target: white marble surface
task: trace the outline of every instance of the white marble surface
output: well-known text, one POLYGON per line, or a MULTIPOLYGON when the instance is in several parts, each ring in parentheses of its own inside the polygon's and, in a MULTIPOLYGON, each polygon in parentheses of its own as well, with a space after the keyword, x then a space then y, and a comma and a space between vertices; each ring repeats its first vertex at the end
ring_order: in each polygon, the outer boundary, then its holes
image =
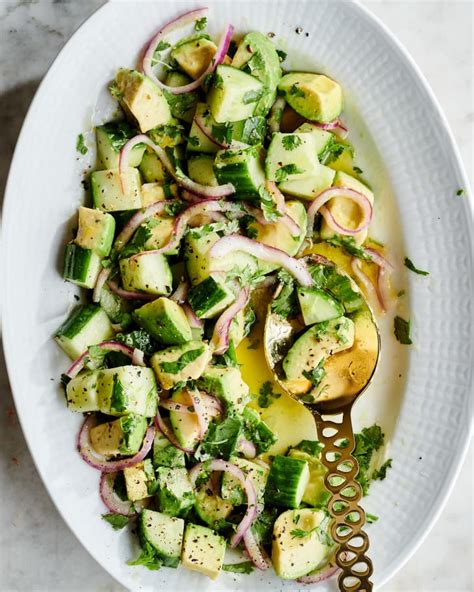
MULTIPOLYGON (((122 587, 103 571, 79 544, 58 515, 36 472, 16 418, 4 365, 0 360, 0 592, 123 591, 122 587)), ((446 1, 391 0, 363 2, 391 28, 412 54, 431 84, 443 107, 459 144, 470 178, 473 172, 473 21, 474 3, 467 1, 446 1)), ((22 121, 35 90, 51 61, 79 24, 101 4, 101 0, 77 0, 72 2, 37 0, 0 0, 0 195, 2 194, 11 155, 22 121)), ((440 519, 412 559, 384 589, 388 592, 466 592, 474 590, 473 566, 465 563, 465 557, 472 557, 473 545, 472 497, 473 487, 473 458, 472 447, 458 482, 440 519)))

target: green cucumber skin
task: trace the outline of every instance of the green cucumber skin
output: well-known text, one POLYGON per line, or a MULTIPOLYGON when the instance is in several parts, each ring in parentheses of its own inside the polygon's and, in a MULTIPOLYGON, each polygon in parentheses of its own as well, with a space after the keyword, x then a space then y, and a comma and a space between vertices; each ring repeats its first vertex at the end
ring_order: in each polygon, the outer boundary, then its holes
POLYGON ((72 340, 94 316, 101 310, 100 306, 92 305, 84 305, 76 309, 73 313, 59 328, 55 334, 55 337, 65 337, 72 340))
POLYGON ((220 303, 223 299, 227 297, 227 294, 212 277, 211 276, 190 290, 188 297, 189 303, 195 313, 199 318, 203 317, 206 313, 220 303))
POLYGON ((276 455, 273 461, 268 478, 265 495, 265 502, 270 505, 291 508, 295 508, 299 507, 299 503, 296 499, 296 492, 306 464, 304 461, 290 457, 276 455))
POLYGON ((88 270, 93 254, 93 250, 84 249, 70 242, 66 247, 65 252, 64 267, 63 278, 69 280, 83 282, 87 279, 88 270))

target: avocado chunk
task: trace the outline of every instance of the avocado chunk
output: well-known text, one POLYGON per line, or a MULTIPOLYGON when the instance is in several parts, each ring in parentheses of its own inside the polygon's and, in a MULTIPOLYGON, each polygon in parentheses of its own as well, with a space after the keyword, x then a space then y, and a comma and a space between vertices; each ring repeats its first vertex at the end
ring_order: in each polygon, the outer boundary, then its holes
POLYGON ((271 505, 294 508, 299 508, 303 496, 309 481, 309 469, 307 461, 280 455, 274 457, 268 476, 265 494, 265 502, 271 505))
POLYGON ((330 78, 324 75, 304 72, 293 72, 283 76, 280 81, 278 88, 285 93, 285 99, 292 108, 298 113, 307 119, 324 123, 331 122, 339 116, 343 107, 343 99, 342 90, 339 84, 330 78))
POLYGON ((128 499, 133 502, 150 497, 150 494, 148 490, 149 486, 155 482, 155 476, 151 460, 147 459, 131 467, 127 467, 123 471, 128 499))
MULTIPOLYGON (((355 228, 361 223, 361 209, 353 200, 343 197, 336 196, 325 205, 330 211, 338 223, 346 227, 355 228)), ((350 175, 341 171, 337 171, 333 181, 333 187, 345 187, 356 190, 366 196, 372 205, 374 202, 374 194, 367 186, 350 175)), ((327 239, 337 235, 332 228, 329 227, 323 219, 321 226, 320 235, 322 239, 327 239)), ((364 230, 353 236, 356 244, 361 245, 366 239, 368 234, 368 230, 364 230)))
MULTIPOLYGON (((219 125, 213 117, 210 111, 208 104, 200 102, 196 105, 195 116, 192 123, 187 144, 187 153, 211 154, 216 153, 219 149, 219 143, 211 140, 208 136, 213 137, 217 129, 219 129, 219 125)), ((227 126, 222 129, 226 130, 227 126)))
POLYGON ((257 451, 257 455, 267 452, 278 439, 276 435, 262 419, 257 411, 249 407, 245 407, 243 411, 244 431, 245 437, 250 440, 255 444, 257 451))
POLYGON ((124 258, 120 260, 120 272, 124 289, 132 291, 141 291, 152 294, 161 295, 169 295, 172 290, 172 276, 168 261, 165 256, 160 253, 145 253, 137 257, 124 258))
POLYGON ((151 546, 157 558, 162 560, 164 566, 173 567, 177 567, 180 559, 185 523, 183 519, 168 516, 164 514, 148 509, 144 509, 140 514, 139 523, 139 536, 142 547, 151 546))
POLYGON ((157 500, 160 511, 171 516, 184 517, 194 505, 194 493, 186 468, 179 468, 159 467, 157 470, 157 476, 159 488, 157 495, 157 500))
POLYGON ((173 468, 185 468, 185 456, 183 451, 173 446, 165 436, 158 431, 155 435, 153 445, 153 464, 155 468, 162 466, 173 468))
MULTIPOLYGON (((248 476, 254 487, 257 495, 257 502, 263 502, 266 482, 268 477, 269 469, 249 460, 237 457, 231 457, 228 461, 241 469, 246 476, 248 476)), ((224 473, 222 480, 221 491, 222 499, 229 501, 232 505, 241 505, 247 502, 246 494, 242 488, 239 481, 229 473, 224 473)))
POLYGON ((155 353, 151 359, 151 364, 162 387, 166 390, 171 389, 176 383, 199 379, 211 358, 212 353, 208 345, 200 341, 191 341, 179 346, 171 347, 155 353))
POLYGON ((325 513, 321 510, 305 509, 289 510, 281 514, 275 522, 273 530, 272 557, 273 566, 277 575, 282 578, 292 580, 307 574, 315 569, 329 559, 331 547, 324 543, 328 538, 327 533, 329 521, 325 513), (301 536, 295 536, 295 533, 301 536))
POLYGON ((307 133, 312 135, 316 153, 320 162, 331 145, 335 142, 336 138, 335 134, 329 131, 317 127, 313 124, 307 122, 300 125, 295 131, 295 133, 307 133))
POLYGON ((110 169, 95 171, 91 174, 91 190, 94 207, 106 212, 114 212, 138 209, 142 207, 141 194, 141 184, 140 175, 137 169, 132 167, 124 167, 121 177, 117 169, 110 169))
POLYGON ((235 296, 231 289, 226 285, 224 274, 216 274, 211 275, 189 291, 188 298, 189 303, 198 318, 208 319, 216 316, 225 310, 228 306, 234 302, 235 296))
POLYGON ((217 48, 207 34, 197 34, 182 40, 174 46, 171 52, 171 58, 175 60, 181 69, 192 78, 196 79, 204 73, 213 58, 217 48))
POLYGON ((343 306, 323 290, 316 288, 308 288, 298 287, 297 291, 298 299, 305 324, 307 326, 326 321, 343 316, 344 312, 343 306))
POLYGON ((278 182, 300 180, 317 175, 320 165, 317 156, 313 135, 306 133, 283 133, 279 132, 273 134, 271 142, 269 146, 265 163, 266 172, 266 176, 269 180, 278 182))
POLYGON ((202 374, 197 383, 199 388, 218 398, 226 405, 227 413, 232 412, 241 413, 249 400, 249 388, 242 378, 240 369, 232 367, 221 367, 209 366, 202 374))
POLYGON ((121 105, 129 117, 136 122, 142 134, 158 126, 168 124, 171 119, 171 113, 167 100, 159 87, 150 79, 144 75, 134 70, 121 69, 117 72, 113 86, 114 94, 119 98, 121 105))
POLYGON ((131 456, 136 454, 140 450, 147 427, 147 418, 133 413, 122 417, 114 421, 103 423, 91 428, 90 433, 90 441, 96 452, 105 456, 127 455, 131 456))
MULTIPOLYGON (((137 135, 137 131, 132 128, 126 121, 119 121, 117 122, 112 122, 96 127, 96 136, 98 164, 98 169, 115 169, 119 167, 119 161, 120 151, 126 143, 130 139, 137 135)), ((146 148, 145 144, 138 144, 131 149, 129 156, 128 161, 129 167, 135 167, 139 166, 146 148)))
POLYGON ((195 497, 195 509, 200 519, 213 528, 218 529, 220 523, 228 518, 234 508, 230 502, 225 500, 220 496, 213 493, 208 486, 204 485, 197 490, 195 497))
POLYGON ((79 374, 68 382, 66 388, 66 397, 68 409, 77 412, 85 413, 99 410, 99 406, 97 390, 97 372, 88 372, 86 371, 79 374))
POLYGON ((325 486, 324 481, 327 470, 318 458, 303 451, 296 449, 291 449, 288 454, 289 457, 299 459, 307 462, 309 469, 309 480, 302 497, 302 502, 307 504, 313 507, 317 507, 326 503, 330 495, 325 486))
POLYGON ((258 197, 260 187, 265 183, 265 174, 263 168, 262 156, 261 149, 256 146, 251 146, 242 148, 221 150, 217 152, 214 164, 214 171, 217 179, 220 184, 233 183, 236 192, 234 196, 235 199, 253 199, 258 197))
POLYGON ((153 418, 156 413, 158 393, 154 374, 151 369, 132 365, 118 367, 100 370, 98 374, 97 388, 100 411, 105 414, 117 416, 134 413, 153 418))
POLYGON ((265 116, 270 110, 276 98, 276 91, 281 74, 280 60, 275 48, 269 39, 263 34, 259 32, 250 32, 244 36, 232 60, 232 66, 243 70, 260 80, 264 86, 264 93, 258 102, 255 110, 255 114, 265 116))
MULTIPOLYGON (((144 183, 141 188, 142 200, 142 206, 146 207, 158 201, 163 201, 168 198, 178 197, 177 183, 165 183, 153 181, 152 182, 144 183)), ((164 246, 164 241, 161 246, 164 246)))
POLYGON ((226 547, 225 539, 209 528, 190 523, 188 523, 185 530, 183 547, 181 559, 183 567, 193 571, 197 571, 206 575, 212 579, 216 579, 220 573, 222 569, 226 547))
POLYGON ((84 249, 89 249, 104 257, 109 255, 113 242, 115 230, 115 220, 112 215, 100 211, 100 210, 83 207, 79 207, 78 230, 75 243, 84 249))
POLYGON ((179 345, 192 340, 192 333, 186 316, 181 306, 168 298, 161 297, 151 302, 146 304, 138 309, 134 313, 134 317, 137 323, 160 342, 166 345, 179 345))
POLYGON ((257 241, 284 251, 291 256, 296 255, 300 248, 305 238, 307 225, 307 216, 305 207, 300 201, 288 201, 285 205, 286 212, 296 223, 301 228, 301 234, 294 236, 285 222, 278 218, 276 222, 264 224, 257 222, 253 222, 248 226, 256 234, 255 238, 257 241))
MULTIPOLYGON (((196 414, 177 411, 170 411, 169 419, 174 433, 179 443, 183 448, 192 449, 197 445, 201 437, 200 425, 198 420, 196 414)), ((177 403, 179 403, 188 407, 192 407, 192 403, 188 393, 184 388, 173 393, 171 400, 177 403)))
POLYGON ((58 344, 73 361, 78 358, 88 347, 110 339, 114 333, 110 320, 104 310, 99 306, 89 304, 78 307, 57 330, 55 334, 55 339, 58 344))
POLYGON ((248 118, 255 114, 256 106, 264 91, 264 87, 260 81, 248 74, 231 66, 219 65, 216 70, 214 81, 207 96, 207 101, 212 115, 218 123, 239 121, 248 118))
POLYGON ((95 252, 89 249, 85 249, 73 243, 66 244, 65 250, 63 276, 64 279, 84 288, 92 289, 94 287, 101 269, 101 257, 95 252))
POLYGON ((314 325, 296 340, 283 361, 283 368, 285 372, 290 390, 296 393, 304 393, 311 387, 312 383, 307 376, 320 365, 329 356, 352 347, 355 333, 353 321, 346 317, 340 317, 322 323, 318 323, 314 325))
POLYGON ((313 200, 323 191, 331 187, 336 174, 334 170, 324 165, 320 164, 315 173, 309 177, 302 179, 284 181, 279 184, 279 188, 283 193, 306 200, 313 200))

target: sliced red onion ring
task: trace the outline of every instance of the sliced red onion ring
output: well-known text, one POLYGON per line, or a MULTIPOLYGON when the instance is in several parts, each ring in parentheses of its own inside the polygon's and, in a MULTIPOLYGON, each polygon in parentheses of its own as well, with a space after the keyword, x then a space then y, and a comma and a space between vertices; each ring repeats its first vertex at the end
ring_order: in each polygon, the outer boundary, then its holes
POLYGON ((339 119, 333 121, 328 123, 320 123, 311 121, 310 124, 318 128, 329 131, 330 130, 335 130, 333 131, 339 130, 339 134, 343 139, 347 137, 348 130, 339 119))
POLYGON ((235 533, 231 539, 231 546, 236 547, 250 527, 254 520, 257 514, 257 502, 255 489, 250 479, 248 479, 240 468, 233 464, 221 459, 216 459, 199 463, 193 467, 189 473, 189 478, 194 486, 199 474, 203 469, 207 471, 214 471, 227 472, 237 479, 245 491, 247 498, 247 510, 235 533))
POLYGON ((100 272, 97 278, 94 288, 92 298, 92 302, 96 303, 100 302, 102 290, 109 277, 111 272, 111 268, 109 267, 107 268, 103 268, 100 272))
POLYGON ((203 402, 207 409, 209 414, 213 416, 217 413, 217 415, 223 413, 224 409, 222 402, 215 397, 205 392, 201 392, 201 397, 202 395, 203 402))
POLYGON ((196 389, 187 388, 187 392, 190 398, 195 411, 199 426, 199 436, 201 440, 207 431, 209 426, 209 419, 204 405, 202 400, 201 393, 196 389))
POLYGON ((222 355, 229 348, 229 335, 232 321, 239 312, 247 305, 250 294, 250 289, 248 286, 240 290, 237 298, 234 303, 225 310, 216 322, 213 333, 212 342, 215 347, 214 352, 215 355, 222 355))
POLYGON ((132 457, 120 460, 108 460, 103 456, 98 454, 93 448, 90 442, 89 433, 91 428, 98 424, 95 416, 88 416, 84 422, 78 435, 77 446, 79 452, 84 461, 92 467, 105 473, 110 473, 122 470, 128 467, 134 466, 143 460, 151 449, 155 433, 155 429, 152 425, 147 429, 142 446, 139 452, 132 457))
POLYGON ((194 452, 192 449, 188 449, 181 446, 174 435, 173 431, 170 429, 161 416, 158 408, 157 410, 155 420, 155 425, 160 432, 165 436, 174 447, 179 449, 186 453, 192 454, 194 452))
POLYGON ((374 286, 369 278, 362 270, 360 266, 361 262, 358 258, 352 258, 351 263, 351 268, 354 274, 360 282, 364 287, 367 293, 370 302, 375 303, 380 308, 382 312, 385 312, 384 306, 374 286))
POLYGON ((123 170, 127 165, 129 155, 132 148, 141 143, 146 144, 157 154, 163 165, 178 184, 192 193, 210 198, 222 198, 235 193, 235 187, 229 183, 217 186, 210 186, 202 185, 193 181, 182 172, 174 167, 164 149, 157 145, 146 135, 140 134, 128 141, 122 148, 119 161, 119 173, 122 178, 123 170))
MULTIPOLYGON (((174 203, 174 200, 165 200, 161 201, 158 201, 150 205, 143 210, 138 212, 129 220, 115 240, 114 245, 114 250, 118 251, 122 250, 132 237, 135 232, 143 222, 157 214, 161 214, 165 210, 165 206, 169 205, 170 203, 174 203)), ((123 152, 121 152, 120 158, 122 158, 123 152)))
MULTIPOLYGON (((132 348, 119 341, 104 341, 94 346, 105 350, 119 352, 131 358, 132 364, 136 365, 145 366, 144 357, 144 352, 136 348, 132 348)), ((87 349, 76 359, 66 372, 65 375, 71 378, 75 377, 83 368, 89 353, 87 349)))
POLYGON ((220 239, 214 244, 210 250, 211 256, 218 257, 223 257, 228 254, 235 251, 241 251, 260 259, 277 265, 287 270, 296 280, 302 286, 309 287, 313 285, 313 280, 304 262, 290 256, 282 250, 262 244, 252 239, 235 234, 231 234, 220 239))
POLYGON ((182 277, 174 293, 170 297, 170 299, 179 304, 184 303, 186 299, 188 290, 188 283, 186 279, 182 277))
POLYGON ((339 568, 336 566, 329 566, 316 574, 303 576, 297 579, 297 582, 304 584, 312 584, 319 583, 326 580, 334 575, 338 572, 339 568))
POLYGON ((285 99, 282 97, 277 97, 271 109, 269 119, 269 129, 271 133, 276 133, 280 131, 280 124, 282 116, 286 103, 285 99))
POLYGON ((283 194, 279 189, 276 184, 272 181, 267 180, 265 184, 267 189, 272 196, 275 202, 277 210, 282 216, 282 220, 287 226, 290 232, 294 236, 298 236, 301 234, 302 230, 295 220, 291 216, 286 213, 285 198, 283 194))
POLYGON ((184 311, 191 329, 196 329, 200 330, 203 328, 204 324, 202 320, 198 318, 190 306, 186 303, 182 305, 184 311))
POLYGON ((99 490, 101 499, 110 512, 126 516, 131 516, 137 513, 133 503, 127 500, 121 500, 115 492, 114 489, 114 485, 118 472, 104 473, 101 476, 99 490))
POLYGON ((205 71, 194 81, 183 86, 173 87, 166 85, 157 78, 152 67, 152 60, 158 42, 161 38, 163 34, 163 30, 152 39, 145 53, 142 64, 143 72, 156 84, 161 88, 166 90, 171 93, 177 95, 191 92, 199 88, 209 74, 213 73, 217 66, 222 63, 228 51, 234 30, 233 25, 227 24, 219 42, 216 52, 205 71))
MULTIPOLYGON (((122 298, 128 300, 151 301, 156 299, 160 296, 154 294, 150 294, 128 291, 123 289, 119 287, 118 283, 114 280, 109 280, 108 285, 110 290, 122 298)), ((146 251, 143 253, 150 253, 153 251, 146 251)))
POLYGON ((257 452, 255 444, 245 438, 241 438, 238 443, 238 448, 237 446, 238 451, 242 453, 247 459, 252 459, 256 457, 257 452))
POLYGON ((316 213, 320 212, 331 229, 340 234, 347 235, 355 235, 367 229, 372 219, 373 209, 371 202, 365 195, 353 189, 346 187, 332 187, 321 192, 314 200, 307 211, 308 217, 307 236, 311 237, 313 233, 314 222, 316 213), (342 197, 350 199, 358 204, 363 214, 363 218, 360 224, 357 228, 353 229, 341 226, 335 219, 329 209, 323 207, 326 203, 336 197, 342 197))
POLYGON ((383 312, 390 310, 393 304, 393 299, 390 293, 389 282, 389 270, 385 267, 379 267, 377 281, 377 292, 382 308, 383 312))
POLYGON ((394 267, 392 264, 387 258, 383 256, 376 250, 370 247, 366 248, 365 247, 365 251, 380 268, 387 268, 393 271, 394 267))
POLYGON ((252 562, 258 569, 262 570, 266 570, 270 568, 272 564, 269 558, 263 549, 259 546, 250 527, 244 534, 243 538, 245 549, 249 557, 252 562))

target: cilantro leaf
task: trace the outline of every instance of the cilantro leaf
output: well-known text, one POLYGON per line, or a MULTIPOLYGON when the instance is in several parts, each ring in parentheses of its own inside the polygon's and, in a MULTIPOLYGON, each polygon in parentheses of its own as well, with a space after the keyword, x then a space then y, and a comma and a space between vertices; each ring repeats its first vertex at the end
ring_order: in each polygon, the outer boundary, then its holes
POLYGON ((265 508, 252 524, 251 529, 259 545, 271 545, 272 542, 273 526, 279 512, 278 508, 265 508))
POLYGON ((413 343, 410 334, 411 324, 409 320, 408 321, 398 316, 394 317, 394 333, 396 338, 401 344, 410 345, 413 343))
POLYGON ((207 17, 203 17, 201 18, 196 20, 195 23, 194 27, 195 31, 199 32, 204 30, 206 28, 207 24, 207 17))
POLYGON ((285 60, 287 56, 287 52, 284 51, 279 49, 276 49, 276 52, 279 58, 281 64, 284 60, 285 60))
POLYGON ((369 524, 371 524, 379 520, 379 517, 375 515, 368 513, 366 513, 366 522, 369 524))
POLYGON ((271 194, 262 184, 258 190, 260 198, 260 206, 262 210, 263 214, 265 218, 268 222, 274 222, 278 220, 282 215, 277 209, 276 203, 275 203, 271 194))
POLYGON ((154 549, 148 542, 142 542, 142 551, 139 557, 135 560, 131 560, 127 562, 128 565, 133 566, 143 566, 151 570, 156 570, 160 569, 162 565, 162 561, 158 558, 154 549))
POLYGON ((271 301, 271 311, 282 317, 287 318, 293 315, 297 307, 296 291, 294 288, 294 281, 292 277, 288 272, 282 270, 278 272, 278 280, 283 284, 279 295, 271 301))
POLYGON ((233 564, 224 564, 221 569, 224 571, 236 573, 249 574, 253 572, 255 568, 251 561, 242 562, 233 564))
POLYGON ((327 165, 335 161, 346 151, 353 155, 354 151, 352 146, 350 144, 339 142, 335 138, 331 138, 324 150, 318 155, 319 159, 322 164, 327 165))
POLYGON ((230 144, 232 140, 233 124, 229 122, 224 123, 215 125, 212 125, 211 133, 214 139, 218 142, 222 144, 230 144))
POLYGON ((274 400, 280 398, 282 394, 273 392, 272 384, 270 381, 266 381, 261 385, 259 392, 258 401, 258 405, 262 408, 268 408, 272 404, 274 400))
POLYGON ((85 143, 84 135, 82 133, 77 136, 76 147, 77 152, 78 152, 83 155, 87 154, 88 150, 88 149, 85 143))
POLYGON ((167 215, 171 217, 175 217, 185 209, 189 206, 185 201, 175 200, 164 204, 164 210, 167 215))
POLYGON ((177 118, 181 118, 185 117, 188 112, 196 105, 199 99, 197 93, 193 92, 183 93, 178 95, 174 94, 169 91, 165 89, 164 93, 171 110, 172 115, 177 118))
POLYGON ((373 471, 371 479, 375 480, 384 480, 386 477, 387 471, 392 465, 392 459, 388 459, 388 460, 384 462, 380 468, 373 471))
POLYGON ((297 528, 290 531, 290 535, 294 538, 304 538, 316 532, 321 543, 327 546, 332 546, 333 542, 332 540, 325 530, 320 527, 321 526, 317 526, 309 530, 306 530, 297 528))
POLYGON ((294 134, 289 134, 291 135, 287 135, 283 136, 282 141, 283 148, 288 151, 290 151, 296 148, 300 145, 301 145, 302 141, 300 137, 294 134))
POLYGON ((363 174, 363 170, 361 169, 357 166, 353 166, 353 170, 355 173, 360 175, 363 174))
POLYGON ((349 254, 360 259, 367 261, 372 261, 372 257, 369 252, 367 252, 365 248, 361 246, 358 246, 353 236, 349 236, 336 235, 324 241, 335 247, 341 248, 349 254))
POLYGON ((462 188, 461 188, 457 190, 456 195, 459 196, 463 196, 465 194, 465 190, 462 188))
POLYGON ((214 458, 225 458, 227 461, 237 448, 237 444, 240 438, 242 429, 242 422, 240 418, 234 417, 228 417, 219 423, 211 422, 208 429, 195 454, 196 459, 203 461, 214 458))
POLYGON ((429 272, 418 269, 411 260, 407 257, 405 257, 404 262, 404 264, 408 269, 417 274, 425 276, 429 275, 429 272))
POLYGON ((275 175, 275 181, 279 183, 286 180, 289 175, 300 174, 305 172, 305 170, 300 168, 294 163, 290 163, 283 166, 276 170, 275 175))
POLYGON ((157 345, 155 341, 148 332, 142 329, 138 329, 140 330, 135 330, 129 333, 120 333, 116 334, 115 339, 123 343, 128 346, 133 348, 137 348, 141 350, 145 353, 149 355, 153 354, 157 349, 157 345))
POLYGON ((298 445, 293 447, 304 452, 312 456, 318 456, 323 448, 323 447, 318 441, 306 440, 302 440, 298 445))
POLYGON ((371 479, 368 471, 374 453, 380 449, 384 442, 384 435, 379 425, 374 424, 373 426, 364 429, 359 433, 355 434, 355 441, 356 445, 353 453, 359 464, 359 473, 356 478, 362 487, 363 495, 367 495, 371 479))
POLYGON ((248 104, 257 102, 261 97, 262 95, 262 91, 261 89, 255 90, 250 90, 244 93, 242 100, 243 104, 248 104))
POLYGON ((311 382, 314 387, 318 386, 326 375, 326 371, 324 367, 324 359, 321 359, 317 366, 313 370, 309 371, 304 370, 303 375, 311 382))
POLYGON ((304 98, 306 95, 305 91, 301 89, 296 85, 298 84, 293 84, 289 91, 289 94, 293 96, 298 97, 304 98))
POLYGON ((195 360, 204 353, 204 347, 200 347, 193 350, 185 351, 176 361, 170 362, 160 362, 160 367, 163 372, 170 374, 177 374, 183 370, 186 366, 195 360))
POLYGON ((107 522, 112 526, 114 530, 119 530, 125 527, 129 522, 129 517, 119 514, 112 513, 102 514, 102 519, 107 522))

